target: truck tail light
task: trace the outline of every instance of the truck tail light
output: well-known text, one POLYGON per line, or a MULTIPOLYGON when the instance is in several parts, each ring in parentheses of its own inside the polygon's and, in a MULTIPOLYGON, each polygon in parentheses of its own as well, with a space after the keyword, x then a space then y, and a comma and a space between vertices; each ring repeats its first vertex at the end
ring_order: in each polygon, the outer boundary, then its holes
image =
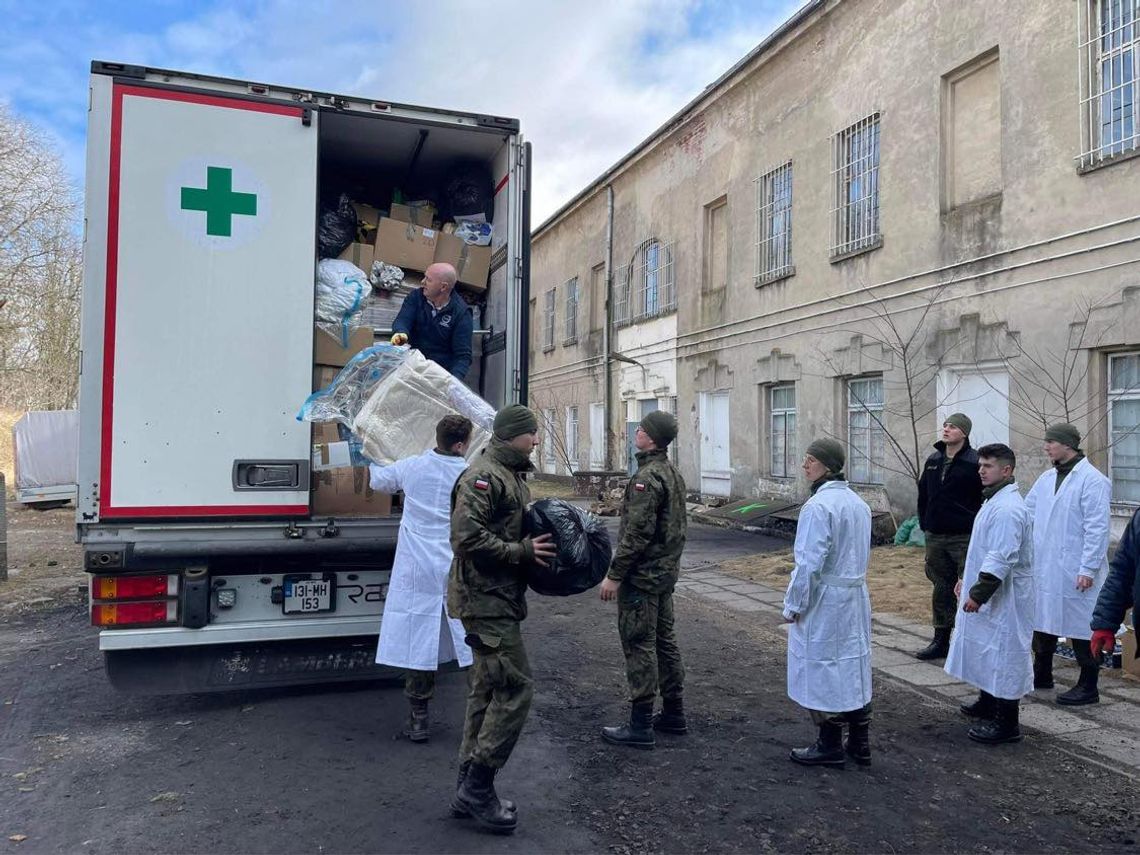
POLYGON ((161 575, 127 576, 95 576, 92 581, 91 596, 93 600, 135 600, 177 596, 179 579, 178 574, 165 574, 161 575))
POLYGON ((177 600, 167 600, 165 601, 147 602, 96 603, 91 606, 91 621, 94 626, 108 627, 113 626, 166 624, 175 622, 177 618, 177 600))

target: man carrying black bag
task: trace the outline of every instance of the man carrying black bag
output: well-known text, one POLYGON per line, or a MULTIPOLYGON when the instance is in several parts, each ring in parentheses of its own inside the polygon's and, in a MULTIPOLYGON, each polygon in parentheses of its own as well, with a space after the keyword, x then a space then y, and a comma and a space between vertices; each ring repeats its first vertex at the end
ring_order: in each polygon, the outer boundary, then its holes
POLYGON ((618 622, 630 689, 631 711, 629 724, 603 728, 602 737, 606 742, 651 750, 655 744, 654 729, 679 735, 688 732, 682 702, 684 671, 674 630, 673 595, 686 535, 685 483, 668 458, 667 447, 677 434, 676 418, 659 410, 644 417, 635 434, 638 469, 627 485, 622 508, 618 548, 600 592, 602 601, 618 600, 618 622), (653 708, 658 688, 663 698, 663 713, 654 717, 653 708))

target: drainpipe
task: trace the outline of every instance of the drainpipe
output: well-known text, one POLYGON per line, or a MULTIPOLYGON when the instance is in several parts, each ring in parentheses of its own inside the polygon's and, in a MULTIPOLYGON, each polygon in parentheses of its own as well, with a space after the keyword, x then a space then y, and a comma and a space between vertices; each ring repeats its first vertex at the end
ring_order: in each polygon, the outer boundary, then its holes
POLYGON ((614 195, 611 183, 607 187, 607 212, 605 270, 605 315, 603 331, 604 371, 604 412, 605 434, 605 470, 613 471, 613 451, 611 439, 612 390, 611 361, 612 300, 613 271, 612 267, 613 253, 614 195))

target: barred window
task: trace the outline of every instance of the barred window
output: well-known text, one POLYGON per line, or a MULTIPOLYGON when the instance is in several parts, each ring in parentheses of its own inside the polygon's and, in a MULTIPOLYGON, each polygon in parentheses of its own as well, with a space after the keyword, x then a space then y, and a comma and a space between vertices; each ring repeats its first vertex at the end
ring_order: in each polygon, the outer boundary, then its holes
POLYGON ((1140 85, 1140 0, 1079 0, 1078 13, 1081 136, 1082 140, 1081 167, 1092 166, 1108 157, 1140 148, 1140 98, 1136 88, 1140 85))
POLYGON ((1109 467, 1115 501, 1140 504, 1140 352, 1109 356, 1109 385, 1108 394, 1110 446, 1109 467))
POLYGON ((576 468, 579 464, 579 412, 577 406, 568 406, 566 418, 566 456, 570 465, 576 468))
POLYGON ((571 345, 577 343, 577 326, 579 307, 579 285, 577 277, 567 280, 564 286, 566 295, 565 300, 565 333, 563 345, 571 345))
POLYGON ((555 315, 556 307, 555 300, 556 296, 555 289, 550 289, 544 293, 544 302, 543 345, 544 352, 550 351, 554 349, 555 331, 555 315))
POLYGON ((674 281, 672 244, 655 239, 642 242, 635 254, 632 265, 619 268, 615 271, 614 284, 614 321, 617 326, 623 326, 674 311, 676 307, 676 291, 674 281))
POLYGON ((797 463, 796 438, 796 405, 794 384, 783 384, 769 387, 771 454, 771 476, 776 477, 793 477, 797 463))
POLYGON ((879 115, 876 113, 858 122, 836 135, 833 142, 833 167, 832 171, 834 191, 833 225, 834 231, 831 252, 833 257, 878 246, 881 242, 879 214, 879 142, 880 128, 879 115))
POLYGON ((544 408, 542 412, 543 417, 542 436, 543 467, 546 472, 553 473, 556 469, 555 433, 556 413, 553 408, 544 408))
POLYGON ((793 275, 792 254, 792 164, 791 161, 756 179, 757 212, 756 249, 756 285, 793 275))
POLYGON ((847 381, 848 403, 848 475, 851 481, 859 483, 878 484, 883 482, 883 467, 885 456, 885 434, 882 422, 883 416, 883 377, 868 377, 847 381))

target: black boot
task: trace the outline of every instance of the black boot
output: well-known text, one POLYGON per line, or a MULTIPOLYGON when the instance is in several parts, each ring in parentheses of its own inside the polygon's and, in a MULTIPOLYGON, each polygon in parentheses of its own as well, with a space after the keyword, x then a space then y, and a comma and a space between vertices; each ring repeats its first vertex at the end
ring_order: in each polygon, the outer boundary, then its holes
POLYGON ((871 766, 871 749, 869 739, 869 729, 871 721, 871 710, 869 705, 862 709, 846 713, 845 718, 848 724, 848 737, 845 748, 847 756, 861 766, 871 766))
POLYGON ((1095 665, 1090 666, 1086 665, 1081 667, 1079 680, 1075 687, 1056 696, 1056 703, 1062 705, 1085 705, 1099 702, 1098 680, 1099 668, 1095 665))
POLYGON ((1053 654, 1051 653, 1035 653, 1033 663, 1034 685, 1034 689, 1049 689, 1054 688, 1053 669, 1053 654))
POLYGON ((517 826, 517 813, 508 811, 500 801, 494 789, 494 778, 496 770, 486 765, 472 762, 454 799, 480 826, 494 833, 503 834, 513 833, 517 826))
POLYGON ((790 759, 800 764, 809 766, 820 765, 841 768, 845 767, 845 756, 842 737, 843 733, 842 725, 835 722, 830 721, 820 724, 818 729, 819 733, 817 740, 812 746, 793 749, 790 754, 790 759))
POLYGON ((924 661, 945 658, 949 651, 949 647, 951 632, 951 628, 935 628, 933 639, 928 646, 915 654, 915 658, 924 661))
MULTIPOLYGON (((466 818, 471 816, 470 811, 455 797, 453 797, 450 808, 452 818, 466 818)), ((462 787, 471 765, 471 760, 459 764, 456 787, 456 795, 462 787)), ((511 800, 505 799, 500 799, 500 803, 505 811, 513 814, 517 812, 516 805, 511 800)))
POLYGON ((413 742, 426 742, 430 736, 428 705, 428 700, 410 699, 410 708, 409 719, 403 734, 413 742))
POLYGON ((682 735, 687 733, 687 722, 684 711, 682 698, 663 698, 663 708, 661 712, 653 714, 652 725, 654 730, 672 734, 682 735))
POLYGON ((631 707, 629 724, 602 728, 602 737, 604 741, 617 745, 624 745, 648 750, 655 747, 655 739, 653 727, 653 700, 634 703, 631 707))
POLYGON ((960 711, 968 717, 986 720, 994 718, 996 711, 996 699, 990 694, 982 690, 977 698, 973 703, 960 705, 960 711))
POLYGON ((996 711, 994 719, 978 723, 969 729, 968 735, 972 740, 986 744, 994 744, 1018 742, 1023 738, 1019 726, 1019 700, 995 699, 996 711))

